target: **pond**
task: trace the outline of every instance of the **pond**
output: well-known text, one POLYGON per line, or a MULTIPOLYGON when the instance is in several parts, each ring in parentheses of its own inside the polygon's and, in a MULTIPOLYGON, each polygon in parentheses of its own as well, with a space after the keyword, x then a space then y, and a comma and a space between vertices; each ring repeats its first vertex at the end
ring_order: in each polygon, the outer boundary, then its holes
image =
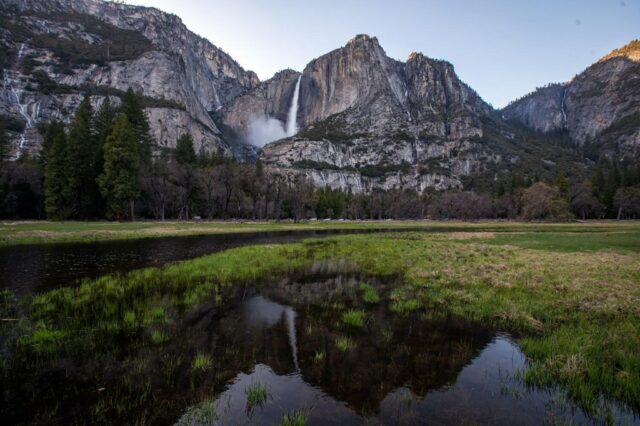
MULTIPOLYGON (((527 360, 511 336, 453 316, 421 309, 401 310, 391 302, 390 291, 398 285, 395 277, 379 278, 361 276, 356 265, 337 259, 314 262, 309 268, 266 282, 241 283, 182 314, 178 323, 152 329, 119 333, 116 346, 87 360, 64 355, 56 364, 14 372, 5 390, 3 417, 11 423, 45 422, 50 423, 138 423, 196 425, 205 424, 279 424, 304 420, 309 424, 450 424, 471 423, 496 424, 595 423, 558 390, 525 387, 519 376, 527 360)), ((612 404, 612 417, 617 422, 639 424, 633 414, 612 404)))
POLYGON ((307 238, 356 233, 387 232, 396 230, 368 230, 328 230, 263 232, 170 237, 84 243, 64 243, 0 247, 0 289, 7 289, 20 294, 38 292, 70 284, 81 278, 94 278, 107 274, 123 272, 145 267, 157 267, 173 261, 185 260, 236 247, 248 245, 288 243, 298 241, 307 238))

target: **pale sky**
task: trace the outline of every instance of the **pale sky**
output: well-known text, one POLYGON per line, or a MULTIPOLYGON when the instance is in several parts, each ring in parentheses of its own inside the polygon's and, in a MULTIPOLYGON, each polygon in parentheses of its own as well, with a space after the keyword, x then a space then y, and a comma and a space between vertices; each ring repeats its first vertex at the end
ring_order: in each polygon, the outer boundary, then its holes
POLYGON ((154 7, 179 15, 190 30, 206 38, 228 53, 246 69, 254 70, 263 81, 279 70, 291 68, 301 71, 309 61, 345 44, 354 35, 362 33, 377 37, 388 56, 404 61, 412 51, 419 51, 430 57, 445 59, 453 64, 459 76, 495 107, 503 107, 510 101, 550 82, 566 81, 608 52, 640 37, 640 0, 394 0, 323 0, 309 1, 275 0, 124 0, 128 3, 154 7))

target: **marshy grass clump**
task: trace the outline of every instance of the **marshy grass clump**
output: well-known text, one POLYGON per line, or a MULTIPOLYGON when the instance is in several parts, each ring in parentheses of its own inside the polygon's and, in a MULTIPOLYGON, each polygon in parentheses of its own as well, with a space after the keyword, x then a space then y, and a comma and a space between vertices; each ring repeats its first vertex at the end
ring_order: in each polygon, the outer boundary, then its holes
POLYGON ((65 344, 67 337, 67 333, 63 330, 50 328, 43 322, 38 322, 31 334, 21 336, 18 340, 19 347, 32 350, 36 353, 44 354, 49 353, 53 353, 57 350, 62 349, 65 344))
POLYGON ((335 344, 338 349, 342 352, 346 352, 354 346, 354 344, 350 338, 343 336, 336 338, 335 344))
POLYGON ((205 371, 211 368, 213 364, 213 358, 208 354, 202 352, 198 352, 194 358, 192 362, 192 370, 196 372, 205 371))
POLYGON ((157 344, 162 344, 168 341, 169 339, 169 335, 165 332, 161 330, 153 330, 151 334, 151 339, 152 343, 157 344))
POLYGON ((305 426, 307 423, 309 414, 307 410, 299 409, 300 410, 295 410, 285 414, 284 415, 281 422, 281 426, 305 426))
POLYGON ((377 292, 375 288, 369 284, 365 283, 361 283, 359 287, 362 293, 362 299, 365 303, 370 304, 376 304, 380 302, 380 297, 377 292))
POLYGON ((205 425, 213 424, 217 419, 215 408, 212 401, 206 401, 191 407, 180 417, 176 423, 176 426, 182 426, 205 425))
POLYGON ((257 383, 252 383, 247 387, 245 391, 247 398, 247 412, 252 412, 255 407, 262 406, 266 401, 268 397, 268 390, 266 385, 256 382, 257 383))
POLYGON ((351 309, 343 313, 342 318, 342 323, 350 327, 357 328, 362 328, 365 323, 365 312, 361 310, 355 309, 351 309))
POLYGON ((409 299, 407 300, 401 300, 393 301, 390 306, 390 311, 401 314, 407 314, 420 308, 422 303, 416 299, 409 299))

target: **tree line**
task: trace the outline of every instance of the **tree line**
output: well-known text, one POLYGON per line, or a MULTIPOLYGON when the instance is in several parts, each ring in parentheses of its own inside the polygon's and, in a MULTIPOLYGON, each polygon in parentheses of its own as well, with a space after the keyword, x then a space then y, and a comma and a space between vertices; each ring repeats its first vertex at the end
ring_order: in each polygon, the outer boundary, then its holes
POLYGON ((261 162, 241 163, 218 152, 196 151, 191 136, 185 133, 176 142, 175 148, 161 148, 155 145, 150 135, 142 96, 128 89, 116 108, 107 96, 96 112, 87 98, 82 101, 68 127, 56 120, 40 127, 44 147, 37 158, 23 157, 17 161, 9 161, 9 142, 4 125, 0 120, 0 218, 70 220, 131 220, 141 218, 189 220, 195 218, 265 220, 326 218, 337 219, 419 219, 424 218, 469 220, 487 218, 538 220, 555 220, 609 218, 640 218, 640 162, 624 165, 604 160, 592 168, 591 178, 571 181, 561 174, 552 181, 538 181, 518 174, 502 175, 487 192, 457 190, 444 192, 403 190, 375 191, 365 195, 329 188, 316 188, 303 176, 266 168, 261 162))

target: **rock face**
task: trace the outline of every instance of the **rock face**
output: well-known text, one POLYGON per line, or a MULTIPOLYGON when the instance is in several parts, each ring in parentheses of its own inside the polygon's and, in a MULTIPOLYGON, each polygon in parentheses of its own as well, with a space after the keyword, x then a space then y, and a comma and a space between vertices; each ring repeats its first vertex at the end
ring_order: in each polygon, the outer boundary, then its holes
MULTIPOLYGON (((461 187, 465 179, 475 175, 486 175, 523 166, 525 159, 528 167, 541 167, 543 153, 528 154, 514 143, 523 140, 522 132, 510 126, 470 88, 459 79, 450 63, 428 58, 419 53, 412 53, 405 63, 387 57, 375 37, 360 35, 352 39, 344 46, 310 62, 302 72, 297 121, 302 128, 295 137, 282 139, 265 146, 260 155, 266 165, 288 171, 297 171, 305 174, 317 185, 367 192, 377 189, 408 188, 420 191, 430 188, 441 190, 461 187)), ((298 74, 289 71, 242 95, 220 111, 220 121, 231 127, 237 135, 248 134, 247 118, 260 114, 282 121, 298 74)), ((533 142, 532 151, 541 148, 533 142)))
POLYGON ((636 40, 621 48, 610 53, 565 84, 557 84, 537 90, 507 106, 502 112, 505 119, 520 123, 539 132, 566 132, 575 143, 582 146, 586 144, 592 145, 602 155, 615 159, 640 157, 640 41, 636 40))
POLYGON ((501 174, 517 173, 539 178, 578 171, 585 165, 578 154, 557 147, 569 137, 577 145, 597 148, 607 156, 640 157, 640 41, 610 53, 567 84, 550 85, 496 112, 456 75, 452 64, 413 52, 404 63, 387 56, 375 37, 359 34, 342 47, 311 61, 302 72, 287 70, 262 83, 221 50, 188 30, 177 17, 154 9, 97 0, 0 0, 0 67, 3 71, 3 84, 0 93, 0 114, 8 123, 16 154, 36 152, 42 147, 36 125, 54 118, 68 122, 80 101, 87 95, 96 109, 107 96, 116 104, 129 87, 143 93, 152 133, 159 146, 172 147, 183 132, 192 134, 197 148, 247 158, 259 156, 267 166, 288 173, 303 173, 317 185, 367 192, 379 189, 443 190, 492 182, 501 174))
POLYGON ((234 145, 245 143, 252 145, 260 146, 278 136, 285 136, 285 126, 295 87, 300 73, 292 70, 283 70, 270 79, 261 83, 252 90, 221 108, 215 116, 217 122, 228 140, 234 141, 234 145))
POLYGON ((97 106, 105 95, 117 95, 130 87, 146 96, 152 131, 161 145, 173 146, 180 131, 191 131, 198 148, 230 152, 230 148, 212 119, 210 114, 260 83, 254 72, 246 71, 228 55, 206 40, 189 31, 176 16, 151 8, 132 6, 97 0, 0 0, 0 11, 3 24, 0 33, 3 54, 4 81, 1 98, 0 113, 23 123, 24 131, 16 132, 15 139, 27 151, 39 150, 38 134, 32 130, 37 123, 56 117, 68 122, 73 111, 84 95, 92 95, 92 102, 97 106))

